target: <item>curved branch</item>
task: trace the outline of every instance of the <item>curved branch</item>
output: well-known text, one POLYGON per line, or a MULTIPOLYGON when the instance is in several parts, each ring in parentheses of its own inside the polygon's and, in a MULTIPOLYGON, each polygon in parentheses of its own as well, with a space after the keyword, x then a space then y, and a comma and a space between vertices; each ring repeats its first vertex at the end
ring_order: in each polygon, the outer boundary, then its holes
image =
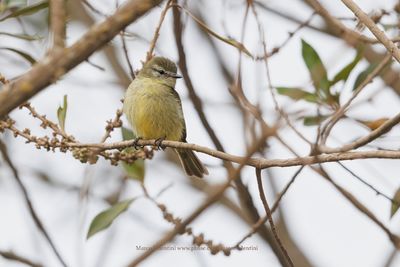
MULTIPOLYGON (((274 159, 258 158, 254 157, 247 159, 245 165, 251 166, 262 169, 273 167, 286 167, 304 165, 309 165, 317 163, 333 162, 347 160, 375 158, 388 159, 400 159, 400 151, 388 150, 372 150, 370 151, 360 151, 325 154, 320 154, 312 156, 308 156, 284 159, 274 159)), ((224 160, 240 164, 247 157, 233 155, 206 147, 194 144, 174 141, 165 140, 161 142, 161 146, 173 148, 181 148, 188 149, 202 153, 224 160)), ((66 143, 66 146, 73 148, 95 148, 103 150, 118 149, 122 149, 127 147, 131 147, 135 145, 140 146, 156 146, 156 140, 129 140, 125 141, 110 143, 66 143)))

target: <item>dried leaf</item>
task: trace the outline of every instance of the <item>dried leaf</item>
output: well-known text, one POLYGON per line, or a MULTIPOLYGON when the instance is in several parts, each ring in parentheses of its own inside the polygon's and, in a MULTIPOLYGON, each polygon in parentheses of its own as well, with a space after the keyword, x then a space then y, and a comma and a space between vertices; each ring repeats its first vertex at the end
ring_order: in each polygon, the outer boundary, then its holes
POLYGON ((378 128, 387 121, 390 119, 388 118, 380 118, 380 119, 369 121, 357 120, 361 123, 366 126, 371 130, 374 130, 378 128))
POLYGON ((63 106, 61 107, 60 105, 59 108, 57 110, 57 115, 59 123, 60 126, 63 131, 65 131, 65 122, 67 110, 68 105, 67 102, 67 95, 64 95, 63 102, 63 106))
POLYGON ((116 204, 105 210, 97 215, 92 221, 89 228, 87 235, 87 239, 88 239, 97 233, 109 227, 113 222, 116 218, 129 208, 129 207, 134 200, 135 199, 130 199, 123 201, 116 204))
POLYGON ((391 218, 395 215, 398 210, 400 206, 399 204, 400 202, 400 187, 395 193, 393 197, 393 201, 391 207, 390 218, 391 218))

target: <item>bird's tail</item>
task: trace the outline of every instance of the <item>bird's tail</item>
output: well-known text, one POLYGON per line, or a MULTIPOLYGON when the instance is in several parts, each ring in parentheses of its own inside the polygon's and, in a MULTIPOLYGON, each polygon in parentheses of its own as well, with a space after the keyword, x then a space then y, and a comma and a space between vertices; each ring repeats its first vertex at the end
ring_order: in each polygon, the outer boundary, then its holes
POLYGON ((208 171, 207 169, 198 158, 192 150, 182 149, 176 149, 176 153, 177 152, 185 172, 188 176, 194 176, 200 178, 201 178, 205 175, 208 175, 208 171))

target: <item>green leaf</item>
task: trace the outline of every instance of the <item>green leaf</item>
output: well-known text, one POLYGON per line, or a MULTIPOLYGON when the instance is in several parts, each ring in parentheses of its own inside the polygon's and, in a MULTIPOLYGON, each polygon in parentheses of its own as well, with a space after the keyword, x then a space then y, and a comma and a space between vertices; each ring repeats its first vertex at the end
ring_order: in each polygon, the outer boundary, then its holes
POLYGON ((309 71, 315 87, 317 91, 320 89, 322 90, 325 96, 330 95, 329 90, 329 82, 326 69, 318 54, 311 45, 306 42, 307 41, 302 40, 302 53, 303 59, 309 71))
POLYGON ((318 102, 318 98, 316 94, 305 91, 299 88, 281 87, 277 87, 276 89, 279 94, 287 96, 297 101, 298 100, 304 100, 309 102, 316 103, 318 102))
POLYGON ((305 116, 303 119, 303 124, 306 126, 313 126, 318 125, 324 121, 329 116, 318 115, 320 116, 305 116))
POLYGON ((125 127, 121 127, 122 136, 123 140, 132 140, 136 138, 135 134, 129 129, 125 127))
POLYGON ((65 122, 67 110, 68 105, 67 102, 67 95, 64 95, 63 100, 63 104, 62 108, 60 105, 59 108, 57 110, 57 115, 59 124, 62 130, 65 131, 65 122))
POLYGON ((144 181, 145 173, 145 169, 144 160, 142 159, 137 159, 134 163, 128 164, 129 163, 122 162, 122 165, 128 177, 138 181, 143 182, 144 181))
POLYGON ((362 54, 361 49, 359 49, 354 59, 343 68, 336 74, 334 78, 330 83, 331 86, 342 80, 345 81, 347 80, 351 72, 361 59, 362 58, 362 54))
POLYGON ((89 228, 87 235, 87 239, 88 239, 97 233, 109 227, 118 216, 128 209, 130 205, 134 200, 135 199, 129 199, 124 201, 116 203, 116 204, 98 214, 92 221, 89 228))
POLYGON ((1 50, 5 50, 13 52, 17 54, 23 58, 27 61, 32 65, 36 63, 36 61, 32 56, 25 52, 14 48, 8 47, 0 47, 1 50))
MULTIPOLYGON (((138 181, 143 182, 145 177, 145 164, 143 159, 138 159, 133 162, 134 163, 129 163, 123 162, 121 163, 128 177, 138 181)), ((135 134, 130 130, 128 128, 122 127, 121 128, 121 129, 123 140, 132 140, 136 138, 135 134)), ((136 150, 132 147, 130 148, 126 148, 122 151, 129 152, 134 151, 136 150)))
POLYGON ((44 37, 33 35, 20 34, 4 32, 0 32, 0 35, 4 35, 17 38, 20 39, 26 40, 28 41, 32 41, 44 39, 42 38, 44 37))
POLYGON ((375 63, 371 63, 367 68, 358 75, 353 86, 353 90, 356 90, 358 87, 367 77, 377 66, 379 64, 375 63))
POLYGON ((395 193, 393 197, 393 201, 391 207, 390 218, 392 218, 398 210, 400 206, 399 204, 400 202, 400 187, 395 193))
POLYGON ((0 22, 5 20, 11 18, 22 16, 30 15, 35 13, 43 9, 48 8, 49 4, 49 2, 47 1, 41 1, 26 7, 18 9, 10 14, 0 19, 0 22))

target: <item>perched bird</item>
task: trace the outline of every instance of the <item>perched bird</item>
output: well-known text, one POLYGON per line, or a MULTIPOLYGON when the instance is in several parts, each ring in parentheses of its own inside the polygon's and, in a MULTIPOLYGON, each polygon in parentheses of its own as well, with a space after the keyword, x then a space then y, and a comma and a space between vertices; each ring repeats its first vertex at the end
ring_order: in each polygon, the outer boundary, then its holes
MULTIPOLYGON (((175 90, 176 79, 182 77, 177 74, 177 67, 175 63, 168 59, 163 57, 154 57, 145 64, 128 88, 125 95, 123 110, 135 133, 138 138, 149 139, 168 140, 186 142, 186 127, 180 99, 178 94, 175 90)), ((206 168, 196 156, 193 151, 185 149, 175 149, 179 157, 185 171, 188 176, 195 176, 201 178, 209 172, 206 168)))

